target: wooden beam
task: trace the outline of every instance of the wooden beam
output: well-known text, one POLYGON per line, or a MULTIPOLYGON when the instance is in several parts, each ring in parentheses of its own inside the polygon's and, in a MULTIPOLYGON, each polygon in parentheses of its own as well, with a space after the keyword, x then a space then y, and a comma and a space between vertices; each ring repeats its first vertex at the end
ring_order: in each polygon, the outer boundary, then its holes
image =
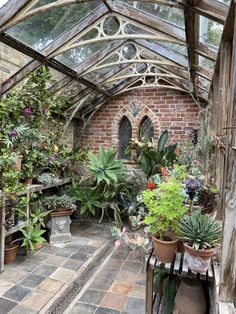
POLYGON ((191 11, 210 19, 219 23, 224 24, 228 15, 229 7, 228 5, 221 2, 216 1, 206 0, 197 1, 194 3, 189 3, 189 1, 182 0, 178 0, 178 3, 182 5, 184 7, 182 8, 187 8, 191 11))
MULTIPOLYGON (((70 40, 78 34, 84 31, 87 27, 91 25, 108 12, 108 11, 104 5, 101 5, 94 11, 86 17, 81 21, 66 31, 60 36, 46 47, 43 49, 42 54, 46 56, 46 59, 49 59, 53 53, 54 53, 60 48, 64 46, 70 40)), ((7 82, 2 84, 2 95, 23 79, 31 72, 37 68, 41 64, 35 61, 31 61, 10 78, 7 82)))
POLYGON ((74 79, 91 88, 92 89, 97 90, 98 92, 109 96, 109 95, 93 83, 89 82, 82 78, 77 77, 77 73, 73 70, 60 62, 54 59, 51 59, 47 60, 47 57, 36 51, 30 47, 19 41, 9 35, 5 34, 0 34, 0 41, 13 48, 18 50, 19 51, 40 62, 41 63, 45 64, 62 73, 74 79))
POLYGON ((215 51, 211 49, 204 44, 199 41, 197 45, 196 44, 195 53, 199 54, 199 55, 204 57, 207 58, 212 61, 216 61, 217 57, 217 51, 215 51))
POLYGON ((27 7, 32 1, 33 0, 9 0, 0 10, 0 33, 1 33, 5 25, 12 19, 23 9, 27 7))
POLYGON ((185 8, 185 22, 186 38, 188 51, 189 67, 190 76, 191 78, 194 90, 194 93, 197 94, 197 80, 195 68, 198 64, 198 57, 196 53, 195 54, 195 50, 199 42, 199 16, 198 16, 191 10, 188 8, 194 6, 197 1, 198 0, 188 0, 185 2, 189 5, 185 8))

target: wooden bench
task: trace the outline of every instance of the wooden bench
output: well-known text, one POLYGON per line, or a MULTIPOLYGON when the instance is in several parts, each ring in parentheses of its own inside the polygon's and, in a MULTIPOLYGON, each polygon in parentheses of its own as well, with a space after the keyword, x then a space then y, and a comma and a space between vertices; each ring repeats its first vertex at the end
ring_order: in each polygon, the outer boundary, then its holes
MULTIPOLYGON (((191 272, 188 268, 186 260, 184 253, 176 253, 175 257, 172 262, 173 263, 164 264, 158 261, 152 251, 146 258, 146 314, 153 314, 153 307, 156 297, 156 296, 153 290, 154 275, 154 271, 159 270, 157 269, 163 268, 168 273, 173 274, 179 276, 183 278, 194 278, 204 280, 209 282, 210 286, 214 286, 215 279, 213 262, 211 263, 209 268, 207 272, 199 274, 191 272)), ((162 301, 160 297, 159 303, 162 301)), ((214 311, 211 312, 214 313, 214 311)))

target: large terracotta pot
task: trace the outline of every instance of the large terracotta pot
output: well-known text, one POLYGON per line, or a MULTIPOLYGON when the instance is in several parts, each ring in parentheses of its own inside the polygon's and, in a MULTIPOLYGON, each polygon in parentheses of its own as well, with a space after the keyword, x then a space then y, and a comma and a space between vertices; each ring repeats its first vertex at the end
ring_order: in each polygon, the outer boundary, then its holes
POLYGON ((18 241, 17 243, 15 243, 11 245, 5 247, 4 254, 4 263, 7 264, 14 263, 16 259, 18 249, 19 245, 18 241))
POLYGON ((175 300, 175 305, 174 309, 173 314, 205 314, 206 312, 206 301, 203 289, 200 281, 186 278, 184 278, 181 282, 176 295, 175 300))
POLYGON ((158 239, 154 237, 152 237, 153 244, 155 256, 156 256, 157 260, 163 263, 171 263, 175 255, 175 254, 177 247, 178 239, 171 241, 163 241, 158 239))
POLYGON ((213 256, 215 252, 215 250, 214 249, 204 250, 198 250, 194 249, 188 245, 189 244, 184 243, 185 253, 187 264, 189 269, 193 272, 199 273, 203 273, 207 271, 209 267, 212 255, 213 256))

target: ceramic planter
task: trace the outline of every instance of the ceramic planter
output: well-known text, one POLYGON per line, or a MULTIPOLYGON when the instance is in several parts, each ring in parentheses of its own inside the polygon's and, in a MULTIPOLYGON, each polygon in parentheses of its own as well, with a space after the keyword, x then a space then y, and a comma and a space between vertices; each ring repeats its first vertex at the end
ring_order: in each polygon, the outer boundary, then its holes
POLYGON ((194 249, 188 245, 189 244, 184 243, 185 253, 187 264, 189 269, 193 272, 199 273, 203 273, 207 271, 209 267, 212 255, 213 256, 215 252, 215 250, 214 249, 204 250, 198 250, 194 249))
POLYGON ((175 254, 177 247, 178 239, 171 241, 166 241, 160 240, 154 237, 152 237, 152 239, 154 250, 155 255, 158 261, 162 262, 163 263, 171 263, 175 255, 175 254))
POLYGON ((26 178, 24 181, 25 184, 28 185, 32 185, 33 179, 33 177, 29 178, 26 178))
POLYGON ((18 249, 19 245, 18 241, 17 243, 15 243, 5 247, 4 254, 4 263, 7 264, 14 263, 16 259, 18 249))

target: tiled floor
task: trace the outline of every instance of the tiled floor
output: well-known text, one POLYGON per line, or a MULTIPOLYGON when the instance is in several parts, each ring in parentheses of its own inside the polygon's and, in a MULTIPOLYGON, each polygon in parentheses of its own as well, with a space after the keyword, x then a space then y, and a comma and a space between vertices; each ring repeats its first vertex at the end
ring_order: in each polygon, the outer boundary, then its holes
POLYGON ((69 314, 79 314, 77 313, 86 314, 145 314, 145 279, 146 281, 143 262, 135 254, 124 248, 121 247, 116 250, 103 267, 98 273, 90 285, 81 296, 78 297, 66 312, 69 314))
MULTIPOLYGON (((6 265, 5 270, 0 276, 0 314, 10 313, 11 314, 26 314, 45 313, 50 304, 53 300, 57 300, 66 288, 83 270, 86 265, 106 242, 109 237, 110 231, 110 227, 104 224, 100 225, 86 222, 81 223, 75 222, 71 225, 72 241, 61 245, 49 245, 41 249, 31 257, 19 255, 16 263, 12 264, 6 265)), ((145 282, 145 275, 142 262, 132 253, 126 249, 121 247, 116 250, 104 263, 104 264, 90 280, 88 285, 77 296, 64 313, 77 314, 116 314, 120 313, 125 314, 144 314, 145 282)))

